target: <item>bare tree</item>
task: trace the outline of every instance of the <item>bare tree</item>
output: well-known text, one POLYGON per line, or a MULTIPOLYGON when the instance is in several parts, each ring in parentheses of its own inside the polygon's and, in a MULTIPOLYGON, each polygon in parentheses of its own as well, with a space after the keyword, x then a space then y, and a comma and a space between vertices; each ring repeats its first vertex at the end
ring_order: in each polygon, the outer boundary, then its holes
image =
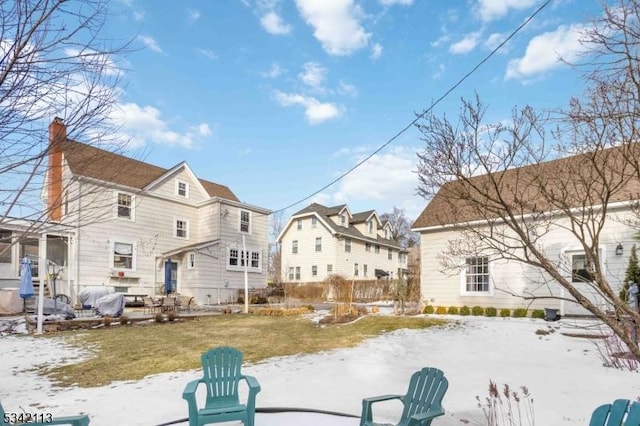
POLYGON ((282 283, 281 256, 281 247, 279 242, 277 241, 278 237, 286 225, 286 220, 284 216, 284 211, 274 213, 270 216, 269 231, 270 242, 269 259, 269 275, 273 283, 282 283))
POLYGON ((391 227, 391 238, 404 248, 413 246, 419 243, 419 236, 411 231, 411 222, 405 215, 405 211, 402 209, 394 206, 392 212, 381 214, 380 218, 383 222, 387 221, 391 227))
POLYGON ((486 108, 476 95, 474 102, 463 101, 458 123, 429 114, 419 125, 426 147, 419 155, 420 194, 433 200, 440 208, 430 213, 441 223, 455 223, 461 238, 450 241, 441 258, 443 269, 460 268, 460 258, 480 255, 521 264, 531 283, 528 291, 519 295, 530 299, 563 297, 554 289, 561 288, 571 296, 565 299, 579 304, 610 327, 625 343, 636 359, 640 360, 640 348, 633 338, 608 310, 619 312, 639 324, 640 314, 619 297, 620 278, 609 273, 601 244, 611 243, 612 223, 632 224, 626 215, 633 200, 637 200, 640 181, 640 148, 637 144, 640 70, 638 62, 638 46, 640 42, 640 9, 638 0, 622 0, 615 8, 606 6, 604 17, 583 34, 592 61, 585 75, 587 86, 585 96, 572 98, 568 110, 553 114, 539 113, 528 107, 513 110, 511 118, 497 124, 484 123, 486 108), (576 243, 584 257, 584 266, 577 273, 558 247, 557 236, 576 243), (603 303, 596 303, 591 295, 596 295, 603 303))
MULTIPOLYGON (((128 50, 128 42, 118 44, 102 36, 107 13, 108 0, 15 0, 0 3, 0 179, 3 183, 0 189, 0 225, 13 217, 32 219, 34 228, 48 218, 52 208, 59 208, 62 200, 48 200, 48 205, 42 205, 41 194, 51 182, 45 178, 50 148, 47 127, 54 117, 62 117, 70 130, 69 138, 79 140, 90 145, 112 150, 121 150, 123 145, 114 116, 121 85, 121 71, 116 60, 128 50)), ((58 194, 66 192, 62 187, 58 194)))

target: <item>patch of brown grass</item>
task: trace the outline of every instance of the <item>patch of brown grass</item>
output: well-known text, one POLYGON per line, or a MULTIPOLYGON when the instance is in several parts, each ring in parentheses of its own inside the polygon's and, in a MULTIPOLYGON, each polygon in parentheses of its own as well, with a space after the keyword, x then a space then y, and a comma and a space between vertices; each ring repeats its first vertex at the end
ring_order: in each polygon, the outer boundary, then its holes
POLYGON ((318 327, 311 322, 298 317, 242 315, 221 315, 201 318, 186 322, 164 322, 142 327, 113 327, 107 332, 103 330, 85 330, 81 333, 70 332, 62 335, 68 343, 83 348, 89 348, 96 355, 76 364, 53 367, 41 367, 39 371, 60 386, 96 387, 120 380, 138 380, 148 375, 166 372, 190 370, 200 368, 200 354, 213 347, 226 345, 238 348, 244 353, 245 362, 257 362, 271 357, 311 353, 337 348, 352 347, 373 336, 403 328, 416 329, 446 324, 446 321, 422 317, 406 317, 386 316, 366 317, 354 323, 337 327, 318 327))

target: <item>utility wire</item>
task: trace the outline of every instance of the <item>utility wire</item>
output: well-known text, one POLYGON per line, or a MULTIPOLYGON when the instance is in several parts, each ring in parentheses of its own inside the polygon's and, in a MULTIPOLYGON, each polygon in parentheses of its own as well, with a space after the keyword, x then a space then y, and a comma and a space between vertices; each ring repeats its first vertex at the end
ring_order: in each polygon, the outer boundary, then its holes
POLYGON ((414 119, 378 148, 351 168, 326 185, 306 197, 273 212, 275 214, 283 211, 303 202, 316 195, 338 182, 351 173, 393 142, 427 114, 438 104, 475 72, 494 55, 523 28, 547 6, 553 0, 546 0, 543 4, 496 47, 475 66, 434 102, 414 119))

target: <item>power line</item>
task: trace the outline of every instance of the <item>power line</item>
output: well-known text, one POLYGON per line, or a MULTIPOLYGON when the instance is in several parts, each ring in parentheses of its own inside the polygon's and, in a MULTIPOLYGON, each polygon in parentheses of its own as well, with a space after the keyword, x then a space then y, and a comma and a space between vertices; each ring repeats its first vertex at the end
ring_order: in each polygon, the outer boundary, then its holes
POLYGON ((496 53, 523 28, 547 6, 553 0, 546 0, 541 6, 520 25, 513 31, 507 37, 476 65, 425 110, 388 140, 374 151, 351 168, 332 181, 306 197, 273 212, 274 213, 279 213, 305 201, 328 188, 344 178, 370 159, 376 154, 385 148, 393 142, 400 136, 413 126, 453 91, 457 88, 469 77, 474 73, 496 53))

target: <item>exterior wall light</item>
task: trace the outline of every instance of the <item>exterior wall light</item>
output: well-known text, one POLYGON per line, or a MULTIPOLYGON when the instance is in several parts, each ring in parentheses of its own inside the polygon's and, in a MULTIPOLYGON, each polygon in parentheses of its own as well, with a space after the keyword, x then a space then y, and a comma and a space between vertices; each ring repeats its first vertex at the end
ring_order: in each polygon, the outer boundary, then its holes
POLYGON ((617 247, 616 248, 615 253, 618 257, 619 256, 623 255, 623 247, 621 243, 618 243, 617 247))

